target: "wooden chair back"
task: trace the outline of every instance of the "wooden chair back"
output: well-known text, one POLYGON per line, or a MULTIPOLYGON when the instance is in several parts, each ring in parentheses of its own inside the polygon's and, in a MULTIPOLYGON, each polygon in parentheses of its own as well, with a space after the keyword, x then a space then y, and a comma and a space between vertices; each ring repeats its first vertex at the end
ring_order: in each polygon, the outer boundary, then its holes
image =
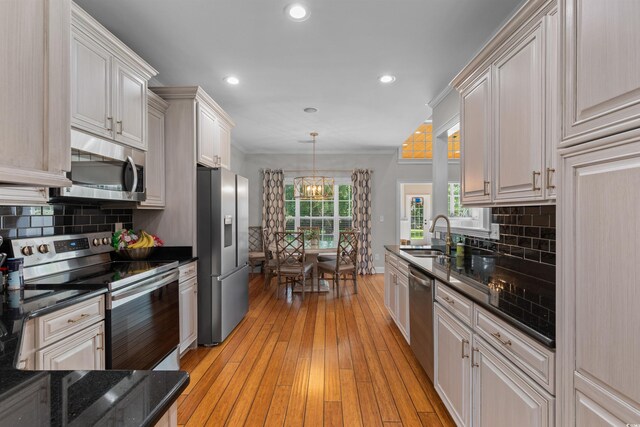
POLYGON ((304 240, 304 232, 276 232, 274 235, 276 250, 276 257, 279 268, 285 267, 289 269, 298 267, 302 270, 305 256, 304 240))
POLYGON ((339 235, 337 250, 336 265, 336 269, 341 265, 351 265, 355 266, 357 262, 359 232, 355 231, 342 231, 339 235))
POLYGON ((268 228, 262 230, 263 239, 262 240, 263 248, 265 259, 267 262, 274 259, 272 248, 273 240, 273 235, 268 228))
POLYGON ((249 229, 248 238, 249 252, 261 252, 264 250, 263 245, 263 231, 261 226, 250 226, 249 229))

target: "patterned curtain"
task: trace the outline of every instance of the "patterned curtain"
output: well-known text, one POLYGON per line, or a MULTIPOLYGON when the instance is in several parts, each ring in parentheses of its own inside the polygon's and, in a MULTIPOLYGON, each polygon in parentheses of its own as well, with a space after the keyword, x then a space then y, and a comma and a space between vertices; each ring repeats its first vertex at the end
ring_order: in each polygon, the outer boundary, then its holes
POLYGON ((284 174, 282 170, 275 170, 267 169, 263 171, 263 195, 262 218, 262 225, 263 229, 268 230, 272 233, 285 231, 284 191, 284 174))
POLYGON ((371 231, 372 227, 372 209, 371 178, 372 170, 355 169, 352 174, 352 180, 353 188, 352 197, 353 227, 360 232, 357 263, 356 269, 358 274, 375 274, 375 270, 373 262, 373 254, 371 245, 372 239, 371 231))

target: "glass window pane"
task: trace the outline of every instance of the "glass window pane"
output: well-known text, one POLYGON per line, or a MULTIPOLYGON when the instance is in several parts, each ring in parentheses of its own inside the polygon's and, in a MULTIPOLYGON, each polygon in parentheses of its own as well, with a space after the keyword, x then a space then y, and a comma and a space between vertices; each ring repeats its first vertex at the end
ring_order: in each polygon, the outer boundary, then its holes
POLYGON ((300 216, 303 217, 307 217, 311 215, 311 202, 309 201, 302 201, 301 199, 300 204, 300 216))
POLYGON ((295 215, 295 201, 286 201, 285 204, 285 216, 288 217, 294 217, 295 215))
POLYGON ((313 218, 315 219, 311 219, 311 225, 309 225, 313 228, 316 228, 321 229, 322 225, 322 221, 321 219, 317 219, 313 218))
POLYGON ((351 200, 351 190, 352 186, 351 185, 343 184, 344 185, 339 185, 339 200, 351 200))
POLYGON ((287 219, 285 225, 285 231, 295 231, 295 219, 293 218, 289 218, 291 219, 287 219))
POLYGON ((339 204, 339 216, 344 217, 350 216, 351 215, 350 202, 344 201, 340 201, 339 204))
POLYGON ((351 229, 352 227, 352 220, 350 219, 340 219, 339 222, 339 231, 347 231, 351 229))
POLYGON ((307 228, 311 226, 311 222, 310 218, 300 218, 300 227, 302 227, 307 228))
POLYGON ((334 223, 333 219, 324 219, 322 222, 322 233, 325 234, 330 234, 332 235, 334 231, 334 223))
POLYGON ((320 201, 312 201, 311 204, 311 215, 315 217, 316 216, 322 216, 322 202, 320 201))
POLYGON ((333 216, 334 214, 334 202, 325 202, 327 201, 323 202, 323 211, 322 215, 325 216, 333 216))
POLYGON ((289 184, 285 185, 285 200, 294 200, 294 187, 292 184, 289 184))

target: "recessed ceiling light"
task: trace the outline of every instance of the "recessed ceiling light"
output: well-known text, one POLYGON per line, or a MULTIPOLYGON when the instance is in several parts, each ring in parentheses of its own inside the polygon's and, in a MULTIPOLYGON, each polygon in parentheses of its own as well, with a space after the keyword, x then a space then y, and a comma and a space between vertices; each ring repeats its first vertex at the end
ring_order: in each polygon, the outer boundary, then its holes
POLYGON ((238 85, 240 81, 239 80, 237 77, 233 76, 228 76, 223 79, 227 84, 234 85, 238 85))
POLYGON ((285 8, 285 12, 290 19, 296 22, 300 22, 304 21, 308 19, 310 15, 310 13, 305 6, 299 3, 292 3, 285 8))
POLYGON ((314 107, 305 107, 303 111, 307 113, 314 113, 318 111, 318 109, 314 107))
POLYGON ((378 79, 381 83, 388 84, 394 82, 396 79, 396 77, 392 75, 383 75, 378 78, 378 79))
POLYGON ((419 134, 422 132, 419 131, 415 131, 415 134, 419 134))

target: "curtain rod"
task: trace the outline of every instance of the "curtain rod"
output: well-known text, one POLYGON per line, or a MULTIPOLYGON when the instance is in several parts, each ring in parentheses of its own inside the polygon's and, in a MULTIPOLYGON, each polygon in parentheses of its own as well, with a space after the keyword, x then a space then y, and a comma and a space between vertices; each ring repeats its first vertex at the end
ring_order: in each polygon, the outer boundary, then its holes
MULTIPOLYGON (((315 172, 336 173, 340 173, 345 172, 352 173, 354 169, 335 169, 331 170, 327 169, 321 170, 323 169, 316 169, 315 172)), ((313 172, 313 170, 307 169, 299 169, 297 170, 283 170, 284 173, 298 173, 313 172)), ((264 169, 260 169, 260 172, 262 173, 266 170, 264 169)), ((369 173, 373 173, 373 170, 369 170, 369 173)))

